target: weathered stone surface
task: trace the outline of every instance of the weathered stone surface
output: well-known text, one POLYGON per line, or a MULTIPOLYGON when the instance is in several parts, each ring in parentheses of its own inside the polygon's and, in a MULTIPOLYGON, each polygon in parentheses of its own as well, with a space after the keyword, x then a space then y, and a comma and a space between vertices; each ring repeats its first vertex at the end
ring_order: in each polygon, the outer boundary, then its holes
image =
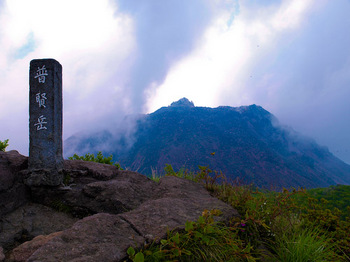
POLYGON ((3 262, 5 260, 5 256, 3 250, 2 246, 1 248, 0 246, 0 262, 3 262))
POLYGON ((37 250, 42 246, 44 245, 53 238, 61 235, 62 231, 58 232, 57 232, 47 235, 41 235, 36 237, 32 240, 26 242, 12 250, 8 260, 10 262, 24 262, 37 250))
POLYGON ((26 172, 25 184, 29 186, 57 186, 61 184, 63 180, 63 170, 55 171, 48 169, 36 169, 38 170, 33 170, 26 172))
POLYGON ((157 184, 145 176, 131 172, 120 172, 114 180, 91 183, 83 187, 83 194, 89 197, 89 201, 86 203, 89 208, 98 212, 107 212, 117 214, 126 212, 136 208, 148 199, 152 198, 153 192, 156 188, 157 184))
MULTIPOLYGON (((132 245, 139 246, 145 241, 149 242, 154 240, 158 240, 166 236, 167 230, 183 227, 187 221, 196 221, 205 209, 220 209, 225 214, 218 220, 224 220, 230 217, 239 215, 236 210, 219 200, 213 197, 201 186, 193 182, 183 179, 175 177, 166 177, 161 179, 160 183, 155 186, 148 181, 144 179, 145 184, 150 183, 152 191, 149 192, 150 198, 133 210, 122 214, 116 215, 101 213, 83 219, 77 222, 71 229, 65 230, 61 236, 53 239, 39 249, 32 255, 28 261, 41 261, 45 258, 49 261, 54 261, 58 258, 64 261, 121 261, 126 255, 127 248, 132 245)), ((119 181, 122 185, 123 179, 133 183, 143 181, 135 178, 141 174, 133 174, 129 177, 120 175, 119 181)), ((116 179, 109 181, 111 188, 103 186, 104 190, 100 192, 103 195, 105 191, 111 193, 115 185, 116 179)), ((101 188, 100 184, 94 182, 93 187, 101 188)), ((137 184, 132 187, 136 189, 142 184, 137 184)))
POLYGON ((31 186, 38 186, 42 185, 53 186, 57 186, 62 183, 63 177, 62 171, 63 167, 62 146, 62 67, 59 62, 53 59, 35 59, 30 62, 30 68, 29 81, 30 85, 29 100, 29 162, 28 166, 30 173, 29 177, 26 179, 26 183, 31 186))
POLYGON ((153 237, 153 239, 159 239, 165 237, 168 229, 172 229, 183 226, 185 225, 186 221, 193 221, 197 220, 204 210, 220 209, 223 213, 223 217, 219 217, 219 220, 225 220, 234 216, 239 216, 238 212, 230 206, 219 200, 211 196, 202 186, 191 181, 175 177, 165 177, 160 180, 160 184, 154 193, 154 198, 142 204, 139 208, 123 214, 121 216, 135 227, 144 236, 153 237))
POLYGON ((79 221, 71 228, 63 232, 60 236, 56 237, 40 248, 27 260, 28 262, 41 261, 81 261, 98 262, 102 261, 107 262, 121 261, 126 255, 126 251, 129 246, 139 246, 144 242, 144 238, 139 235, 129 224, 117 215, 113 215, 104 213, 100 213, 83 219, 79 221))
POLYGON ((12 199, 7 198, 3 203, 0 210, 4 215, 0 220, 0 246, 4 247, 7 252, 20 245, 11 255, 12 261, 123 261, 126 256, 126 251, 129 246, 139 246, 146 242, 150 242, 165 237, 167 230, 183 227, 188 219, 195 222, 205 209, 220 209, 224 214, 217 220, 225 220, 238 215, 236 210, 214 197, 201 185, 188 180, 175 177, 164 177, 157 183, 138 173, 129 171, 120 171, 114 166, 82 161, 72 161, 68 160, 64 162, 64 184, 56 187, 27 187, 31 194, 25 194, 26 190, 21 174, 25 174, 27 166, 27 158, 20 155, 16 152, 0 153, 0 178, 3 183, 1 188, 0 195, 12 191, 16 186, 22 188, 25 192, 19 192, 19 196, 11 195, 15 198, 24 200, 12 204, 12 199), (84 219, 79 220, 64 213, 60 213, 45 206, 50 206, 84 219), (9 213, 14 207, 23 206, 9 213), (55 235, 48 235, 60 231, 64 231, 55 235))
POLYGON ((16 176, 18 172, 22 170, 27 168, 28 164, 28 158, 19 154, 18 151, 12 150, 13 151, 6 152, 0 151, 0 192, 5 191, 11 187, 14 183, 20 179, 18 176, 16 176))
POLYGON ((13 150, 14 151, 4 152, 0 151, 0 218, 7 213, 12 211, 18 207, 22 205, 28 200, 29 196, 25 186, 23 183, 23 177, 20 172, 28 167, 28 158, 19 154, 18 152, 13 150))
POLYGON ((76 177, 76 178, 81 177, 88 177, 93 178, 97 180, 109 180, 115 178, 118 173, 120 172, 116 166, 85 161, 79 160, 65 160, 64 163, 64 169, 66 174, 69 174, 76 177))
POLYGON ((11 247, 16 246, 22 242, 30 240, 34 237, 40 235, 45 235, 66 229, 72 226, 78 219, 74 218, 67 214, 56 211, 48 207, 31 203, 25 205, 6 215, 0 220, 0 246, 2 246, 6 249, 11 249, 11 247))
POLYGON ((69 208, 73 215, 81 218, 101 212, 105 212, 115 214, 123 213, 135 208, 151 197, 156 185, 156 183, 143 175, 129 171, 120 171, 114 166, 83 161, 65 161, 67 164, 66 174, 69 175, 71 182, 70 186, 63 186, 58 188, 42 187, 32 187, 32 200, 39 203, 50 206, 60 205, 69 208), (98 181, 97 177, 101 179, 102 181, 98 181))

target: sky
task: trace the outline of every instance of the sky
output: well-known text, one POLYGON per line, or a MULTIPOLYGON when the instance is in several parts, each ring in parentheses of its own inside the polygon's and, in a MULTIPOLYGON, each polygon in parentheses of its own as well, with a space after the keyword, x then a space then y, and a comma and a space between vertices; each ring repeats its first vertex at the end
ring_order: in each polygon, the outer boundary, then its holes
POLYGON ((0 124, 0 140, 10 139, 8 150, 14 149, 28 156, 29 63, 32 59, 53 58, 63 65, 63 139, 82 131, 89 131, 115 127, 125 115, 150 113, 183 97, 187 97, 197 106, 217 107, 222 105, 234 107, 253 104, 260 105, 278 118, 281 124, 289 126, 304 135, 311 137, 342 160, 350 164, 350 0, 168 0, 164 1, 156 0, 0 0, 0 124))

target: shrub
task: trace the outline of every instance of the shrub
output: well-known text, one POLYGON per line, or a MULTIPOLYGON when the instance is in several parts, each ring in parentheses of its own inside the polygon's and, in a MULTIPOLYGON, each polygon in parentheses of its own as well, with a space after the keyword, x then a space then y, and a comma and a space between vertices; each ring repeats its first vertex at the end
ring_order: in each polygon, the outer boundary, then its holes
POLYGON ((153 243, 141 250, 137 252, 132 248, 128 249, 129 258, 134 261, 256 261, 250 253, 251 249, 250 244, 246 245, 238 236, 237 228, 227 226, 223 224, 214 221, 214 216, 218 216, 221 212, 218 210, 205 210, 196 222, 187 221, 184 230, 176 230, 168 232, 166 239, 162 239, 159 244, 153 243))
POLYGON ((95 162, 100 163, 112 165, 116 166, 117 168, 121 170, 122 169, 119 163, 115 162, 114 164, 113 161, 113 156, 111 155, 108 157, 104 157, 101 151, 99 151, 96 157, 92 154, 87 153, 85 156, 80 156, 76 154, 73 155, 73 157, 68 157, 68 159, 73 160, 79 160, 95 162))
POLYGON ((292 262, 313 261, 340 261, 338 256, 331 250, 335 245, 329 241, 331 240, 324 235, 315 227, 313 228, 307 228, 303 229, 290 233, 288 232, 281 235, 276 241, 272 247, 276 254, 278 261, 292 262))
POLYGON ((5 151, 5 149, 6 149, 8 145, 9 139, 4 140, 3 143, 0 139, 0 151, 5 151))
POLYGON ((131 248, 129 258, 135 261, 253 261, 257 260, 268 261, 350 261, 350 207, 344 208, 347 204, 345 200, 349 189, 344 186, 330 187, 332 194, 332 199, 326 200, 321 198, 317 199, 312 198, 315 194, 315 190, 295 189, 290 190, 284 189, 280 192, 256 189, 253 185, 243 185, 236 183, 228 183, 221 173, 214 172, 207 167, 201 167, 198 173, 189 172, 185 169, 175 172, 170 164, 165 166, 166 175, 170 175, 185 178, 202 184, 215 196, 237 209, 241 216, 232 218, 229 224, 225 225, 214 222, 215 211, 207 211, 195 222, 186 221, 185 230, 169 232, 166 239, 161 240, 159 244, 155 243, 145 246, 137 252, 131 248), (341 197, 337 192, 342 193, 341 197), (342 207, 340 211, 337 207, 342 207))

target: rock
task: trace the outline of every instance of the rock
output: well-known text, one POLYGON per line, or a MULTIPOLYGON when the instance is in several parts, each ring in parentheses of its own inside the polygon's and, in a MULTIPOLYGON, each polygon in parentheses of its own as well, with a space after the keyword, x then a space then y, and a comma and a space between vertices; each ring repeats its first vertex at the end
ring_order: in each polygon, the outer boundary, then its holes
POLYGON ((23 177, 20 173, 20 171, 25 170, 28 166, 28 158, 19 154, 18 152, 13 150, 13 151, 6 152, 0 151, 0 217, 14 210, 28 201, 29 197, 28 191, 23 183, 23 177))
POLYGON ((1 246, 8 250, 15 246, 31 239, 39 235, 45 235, 69 228, 79 219, 73 218, 69 215, 61 212, 56 211, 48 207, 31 203, 29 203, 4 216, 0 221, 0 227, 1 231, 0 238, 0 246, 1 246))
POLYGON ((61 235, 62 231, 58 232, 57 232, 47 235, 41 235, 36 237, 31 241, 26 242, 11 251, 11 253, 9 256, 9 261, 14 262, 25 262, 34 252, 53 238, 61 235))
POLYGON ((64 169, 67 174, 73 174, 75 171, 81 178, 82 174, 84 176, 91 177, 98 180, 109 180, 113 178, 115 178, 119 171, 117 167, 112 165, 104 164, 102 164, 94 162, 78 160, 65 160, 64 163, 64 169))
POLYGON ((192 108, 194 107, 194 103, 193 102, 188 100, 188 99, 184 97, 184 98, 181 99, 175 102, 171 103, 171 105, 169 106, 174 107, 188 107, 192 108))
POLYGON ((129 171, 120 172, 114 180, 97 182, 86 185, 83 189, 83 194, 89 197, 89 201, 85 204, 92 210, 99 212, 105 212, 117 214, 126 212, 136 208, 148 199, 152 198, 153 192, 156 188, 157 184, 145 176, 129 171))
MULTIPOLYGON (((127 171, 114 170, 113 179, 106 181, 99 181, 92 177, 85 177, 82 179, 75 171, 69 175, 74 182, 74 186, 63 187, 59 188, 40 187, 32 188, 32 197, 33 201, 50 206, 61 206, 67 208, 74 216, 82 218, 91 215, 102 212, 117 214, 126 212, 137 207, 142 203, 151 198, 152 194, 156 187, 156 183, 145 176, 135 172, 127 171)), ((100 165, 95 166, 95 171, 99 172, 96 167, 100 166, 103 172, 107 165, 100 165)), ((84 161, 80 161, 80 165, 84 165, 84 161)), ((88 170, 85 176, 91 172, 88 170)))
POLYGON ((172 229, 184 226, 187 221, 196 221, 205 209, 209 210, 218 209, 222 211, 224 215, 217 220, 227 220, 231 217, 235 216, 239 216, 238 212, 230 206, 219 200, 213 197, 200 185, 188 180, 169 176, 161 179, 158 187, 156 190, 154 199, 147 201, 138 208, 132 211, 122 214, 121 216, 135 227, 144 236, 153 236, 153 239, 157 239, 164 238, 168 229, 172 229))
POLYGON ((5 256, 3 250, 3 249, 0 245, 0 262, 3 262, 5 260, 5 256))
MULTIPOLYGON (((126 257, 126 251, 129 246, 133 246, 140 247, 145 241, 150 242, 154 240, 158 240, 165 237, 168 230, 183 227, 187 221, 196 221, 205 209, 219 209, 225 213, 219 220, 226 220, 233 216, 238 216, 237 211, 230 206, 211 196, 202 186, 191 181, 175 177, 164 177, 156 187, 152 185, 153 191, 149 192, 150 196, 147 200, 134 210, 117 215, 101 213, 85 218, 75 223, 73 227, 64 231, 62 235, 53 239, 36 251, 27 261, 57 261, 58 258, 64 261, 123 261, 126 257)), ((131 182, 142 181, 142 179, 134 179, 141 174, 133 174, 128 178, 123 178, 131 182)), ((110 180, 111 187, 115 186, 114 180, 110 180)), ((146 184, 151 182, 144 180, 146 184)), ((133 187, 138 188, 136 183, 133 187)))
POLYGON ((127 258, 126 250, 130 246, 138 247, 146 243, 166 237, 167 231, 183 227, 187 221, 196 221, 204 210, 219 209, 224 214, 216 219, 224 222, 234 216, 240 216, 235 209, 214 197, 201 185, 192 181, 176 177, 164 177, 157 183, 136 172, 118 170, 115 166, 83 161, 64 161, 64 184, 56 187, 33 186, 29 187, 24 184, 24 176, 27 172, 28 159, 15 151, 5 153, 0 151, 0 244, 10 256, 10 261, 122 261, 127 258), (51 207, 63 212, 56 211, 49 207, 51 207))
POLYGON ((46 244, 40 248, 27 260, 28 262, 41 261, 81 261, 98 262, 102 261, 107 262, 122 261, 126 255, 127 248, 131 246, 139 246, 144 242, 144 238, 139 235, 127 222, 117 215, 113 215, 104 213, 100 213, 83 219, 79 221, 71 228, 65 231, 60 235, 52 239, 46 244))
POLYGON ((24 184, 30 187, 35 186, 47 186, 54 187, 58 186, 62 184, 63 178, 63 172, 61 169, 60 171, 48 169, 32 169, 34 170, 29 170, 22 173, 26 176, 25 177, 24 184))

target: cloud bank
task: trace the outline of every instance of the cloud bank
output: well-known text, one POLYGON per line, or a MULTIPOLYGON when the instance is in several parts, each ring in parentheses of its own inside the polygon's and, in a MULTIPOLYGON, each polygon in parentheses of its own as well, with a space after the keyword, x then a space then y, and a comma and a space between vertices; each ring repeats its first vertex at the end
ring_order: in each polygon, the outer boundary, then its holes
POLYGON ((350 27, 350 2, 346 0, 333 1, 327 0, 271 0, 267 1, 245 0, 196 0, 190 1, 180 0, 158 1, 100 0, 51 1, 36 0, 0 0, 0 87, 2 99, 0 105, 0 140, 10 138, 10 147, 26 154, 28 149, 28 79, 29 63, 31 59, 51 57, 58 60, 63 66, 64 114, 64 138, 82 130, 113 129, 125 115, 135 113, 149 113, 182 97, 187 97, 197 105, 206 106, 259 104, 277 116, 282 122, 315 139, 321 144, 329 147, 333 153, 350 163, 350 121, 347 115, 350 110, 348 99, 350 95, 350 35, 346 33, 350 27))

